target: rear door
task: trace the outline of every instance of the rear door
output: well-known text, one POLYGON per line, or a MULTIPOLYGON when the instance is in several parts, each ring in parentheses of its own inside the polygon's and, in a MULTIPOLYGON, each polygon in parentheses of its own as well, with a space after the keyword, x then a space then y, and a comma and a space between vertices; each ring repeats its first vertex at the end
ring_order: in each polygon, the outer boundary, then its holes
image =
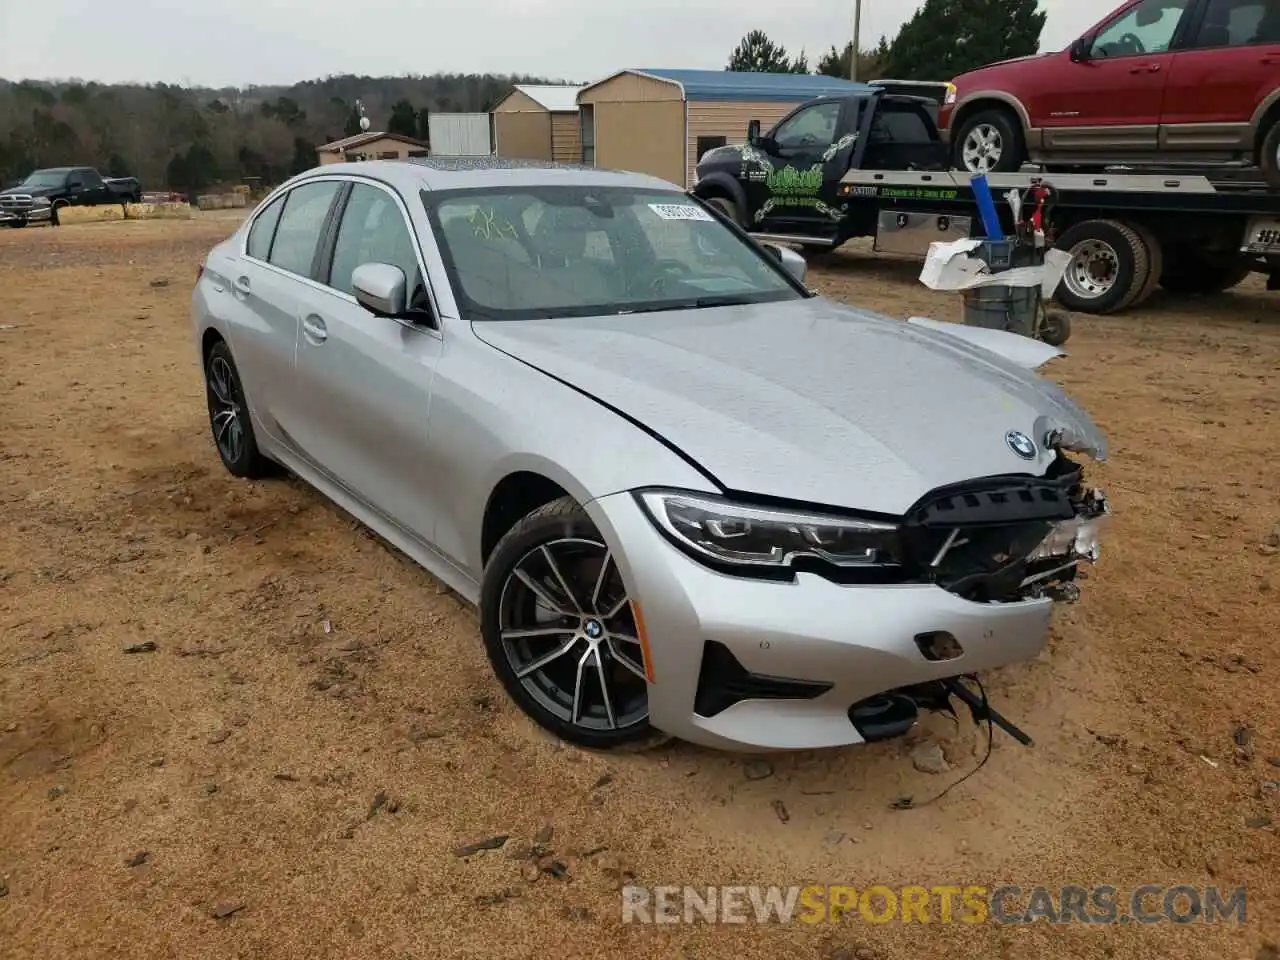
POLYGON ((1184 46, 1174 57, 1164 97, 1160 134, 1161 147, 1181 152, 1252 152, 1256 140, 1252 122, 1258 108, 1272 92, 1280 88, 1280 0, 1206 0, 1184 46))
POLYGON ((332 252, 319 266, 321 283, 301 291, 301 322, 293 387, 297 413, 288 426, 291 440, 306 458, 376 511, 426 542, 432 539, 437 500, 427 485, 427 419, 432 380, 443 345, 419 244, 405 205, 393 188, 373 181, 353 182, 333 234, 332 252), (351 281, 354 269, 365 263, 389 263, 405 273, 412 316, 395 319, 376 316, 356 302, 351 281))
POLYGON ((306 181, 279 197, 254 218, 242 256, 230 267, 230 294, 239 312, 240 321, 232 329, 231 348, 256 420, 276 438, 288 442, 290 425, 298 419, 301 404, 292 387, 303 291, 313 284, 320 249, 319 240, 343 183, 335 179, 306 181))
POLYGON ((1173 47, 1185 29, 1197 0, 1136 0, 1099 28, 1088 42, 1084 59, 1074 62, 1064 57, 1053 63, 1052 83, 1036 97, 1031 125, 1043 128, 1045 150, 1054 153, 1082 152, 1094 156, 1123 158, 1129 154, 1156 151, 1164 93, 1174 57, 1173 47))
POLYGON ((792 232, 807 236, 833 234, 841 218, 836 193, 840 176, 846 171, 856 141, 852 133, 855 98, 835 98, 806 104, 781 121, 768 138, 767 170, 763 179, 749 185, 759 193, 749 206, 756 211, 752 228, 777 233, 792 232))

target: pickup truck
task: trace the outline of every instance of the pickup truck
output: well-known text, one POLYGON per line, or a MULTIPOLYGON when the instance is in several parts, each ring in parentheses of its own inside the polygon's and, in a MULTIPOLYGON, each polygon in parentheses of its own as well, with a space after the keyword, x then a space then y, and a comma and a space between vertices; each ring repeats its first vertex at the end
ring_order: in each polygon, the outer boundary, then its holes
POLYGON ((24 227, 28 222, 51 221, 55 226, 58 222, 57 210, 68 205, 87 205, 120 204, 139 201, 141 194, 140 182, 133 177, 104 179, 93 167, 60 167, 36 170, 21 183, 0 192, 0 222, 13 227, 24 227))
MULTIPOLYGON (((874 237, 875 251, 924 258, 932 242, 983 236, 977 202, 965 172, 951 172, 949 150, 933 120, 930 101, 871 88, 848 95, 820 98, 801 104, 765 134, 753 120, 745 144, 714 148, 700 157, 691 193, 748 234, 818 252, 831 251, 851 238, 874 237)), ((1280 290, 1280 194, 1263 188, 1239 189, 1200 175, 1143 175, 1045 174, 1023 171, 989 175, 1004 231, 1013 230, 1009 204, 1000 202, 1011 189, 1024 196, 1035 186, 1051 186, 1055 197, 1043 220, 1048 243, 1071 254, 1071 263, 1056 296, 1067 309, 1100 314, 1119 312, 1143 302, 1159 285, 1176 294, 1211 294, 1230 288, 1255 271, 1269 277, 1268 289, 1280 290)))

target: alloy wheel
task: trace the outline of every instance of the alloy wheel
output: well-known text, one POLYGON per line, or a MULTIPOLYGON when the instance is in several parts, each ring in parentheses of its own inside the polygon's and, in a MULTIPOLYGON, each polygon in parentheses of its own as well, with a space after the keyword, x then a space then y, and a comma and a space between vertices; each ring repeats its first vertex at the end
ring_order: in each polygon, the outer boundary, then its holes
POLYGON ((647 685, 642 648, 626 589, 608 546, 596 539, 562 538, 541 543, 526 552, 514 566, 502 586, 498 614, 502 649, 515 676, 526 692, 559 720, 589 731, 615 733, 647 722, 647 685))
POLYGON ((999 130, 992 124, 982 123, 974 126, 967 134, 962 146, 962 156, 965 167, 970 173, 990 173, 998 164, 1003 154, 1004 148, 1003 138, 999 130))
POLYGON ((238 463, 243 455, 245 447, 245 441, 241 395, 235 371, 224 357, 216 355, 210 360, 207 376, 207 394, 215 443, 224 460, 230 463, 238 463))

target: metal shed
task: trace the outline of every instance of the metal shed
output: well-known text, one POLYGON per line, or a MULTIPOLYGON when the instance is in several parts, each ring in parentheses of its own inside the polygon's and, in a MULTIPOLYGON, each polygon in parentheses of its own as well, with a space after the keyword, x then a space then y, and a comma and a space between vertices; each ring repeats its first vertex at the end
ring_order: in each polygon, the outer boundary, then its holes
POLYGON ((577 85, 549 85, 517 84, 511 92, 493 108, 493 120, 496 154, 505 157, 550 160, 565 163, 580 163, 581 157, 577 95, 584 88, 577 85))
POLYGON ((750 120, 758 119, 766 130, 801 102, 824 95, 839 95, 868 88, 864 84, 818 75, 674 69, 625 69, 583 88, 577 97, 582 131, 583 162, 658 176, 683 186, 690 184, 700 155, 713 147, 744 140, 750 120))

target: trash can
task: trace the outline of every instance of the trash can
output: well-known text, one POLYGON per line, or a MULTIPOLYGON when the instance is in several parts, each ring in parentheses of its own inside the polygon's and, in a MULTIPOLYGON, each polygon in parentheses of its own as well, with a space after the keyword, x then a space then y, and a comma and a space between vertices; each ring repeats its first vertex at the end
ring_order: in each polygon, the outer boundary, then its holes
POLYGON ((1037 314, 1041 290, 1039 285, 1024 287, 994 285, 975 288, 964 292, 963 321, 965 325, 1004 330, 1032 338, 1036 335, 1037 314))

